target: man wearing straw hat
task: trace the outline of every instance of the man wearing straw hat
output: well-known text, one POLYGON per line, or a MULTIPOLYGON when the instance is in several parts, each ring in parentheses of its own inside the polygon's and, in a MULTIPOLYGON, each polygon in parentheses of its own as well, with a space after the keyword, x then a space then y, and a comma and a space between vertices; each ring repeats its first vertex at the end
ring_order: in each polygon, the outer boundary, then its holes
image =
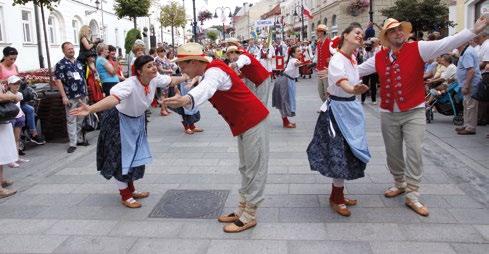
POLYGON ((394 179, 395 185, 384 192, 385 197, 392 198, 406 192, 405 204, 419 215, 428 216, 429 212, 427 207, 419 201, 419 186, 422 175, 422 143, 426 126, 425 113, 425 91, 423 77, 424 63, 451 50, 472 39, 488 25, 489 20, 483 16, 477 20, 472 30, 464 30, 452 36, 436 41, 406 42, 413 27, 410 22, 400 22, 392 18, 386 20, 380 34, 379 38, 385 47, 374 56, 359 66, 360 76, 364 76, 377 72, 379 76, 381 105, 380 103, 381 128, 387 156, 387 165, 394 179), (403 143, 406 148, 406 159, 403 154, 403 143))
POLYGON ((269 113, 266 107, 260 101, 246 86, 234 70, 225 63, 216 59, 212 60, 205 56, 201 45, 196 43, 187 43, 178 48, 176 61, 182 71, 191 77, 199 76, 203 77, 198 86, 193 89, 185 96, 178 95, 164 100, 167 105, 173 107, 185 107, 192 108, 198 106, 208 100, 229 125, 233 136, 237 136, 238 140, 239 165, 242 181, 241 188, 239 189, 240 199, 237 209, 231 214, 223 215, 218 218, 219 222, 230 223, 224 226, 224 231, 230 233, 243 231, 256 225, 256 209, 263 200, 264 189, 267 176, 269 152, 269 140, 266 119, 269 113))
MULTIPOLYGON (((316 34, 318 38, 316 52, 313 62, 316 63, 316 69, 318 72, 318 76, 322 76, 327 75, 327 70, 329 62, 331 55, 330 48, 331 40, 327 36, 328 27, 323 24, 319 24, 316 29, 316 34)), ((318 90, 319 96, 323 102, 328 98, 327 91, 328 83, 327 79, 318 78, 318 90)))

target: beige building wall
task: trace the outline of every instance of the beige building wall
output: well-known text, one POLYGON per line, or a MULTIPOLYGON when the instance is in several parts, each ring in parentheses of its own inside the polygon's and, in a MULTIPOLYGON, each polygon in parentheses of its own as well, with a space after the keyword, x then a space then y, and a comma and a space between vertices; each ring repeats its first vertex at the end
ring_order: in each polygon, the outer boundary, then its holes
POLYGON ((255 22, 261 18, 259 17, 272 9, 272 8, 276 6, 277 2, 276 0, 262 0, 259 2, 255 3, 250 7, 245 5, 242 11, 244 11, 238 15, 242 15, 235 24, 236 32, 236 36, 240 39, 246 39, 250 37, 250 32, 255 29, 255 22))

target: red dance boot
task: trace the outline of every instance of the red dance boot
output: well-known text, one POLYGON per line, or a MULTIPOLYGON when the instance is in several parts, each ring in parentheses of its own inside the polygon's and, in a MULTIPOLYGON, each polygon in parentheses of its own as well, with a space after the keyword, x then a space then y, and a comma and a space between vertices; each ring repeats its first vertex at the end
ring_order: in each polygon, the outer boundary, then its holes
POLYGON ((295 123, 290 123, 287 117, 284 117, 282 118, 283 122, 283 128, 294 128, 296 127, 295 123))
POLYGON ((121 197, 121 203, 127 207, 130 208, 139 208, 142 206, 141 203, 137 202, 132 196, 132 194, 128 186, 127 188, 119 190, 121 197))
POLYGON ((344 192, 343 194, 344 187, 336 187, 332 184, 332 191, 330 197, 330 205, 333 210, 339 214, 348 218, 351 214, 345 203, 344 192))

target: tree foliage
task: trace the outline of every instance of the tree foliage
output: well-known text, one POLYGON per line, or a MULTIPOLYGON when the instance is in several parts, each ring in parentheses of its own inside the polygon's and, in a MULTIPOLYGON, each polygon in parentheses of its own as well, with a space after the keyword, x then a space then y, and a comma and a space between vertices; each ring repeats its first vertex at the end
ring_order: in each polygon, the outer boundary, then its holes
POLYGON ((141 39, 141 33, 138 29, 134 28, 127 32, 125 40, 125 45, 124 45, 127 55, 131 51, 134 44, 137 39, 141 39))
POLYGON ((185 10, 183 6, 174 1, 171 1, 170 3, 162 7, 160 13, 160 22, 161 26, 166 27, 181 27, 185 25, 186 23, 186 17, 185 10))
POLYGON ((149 9, 151 6, 151 0, 115 0, 114 7, 115 12, 118 18, 120 19, 124 17, 130 17, 134 22, 134 27, 135 29, 137 25, 136 22, 136 18, 139 17, 148 16, 149 9))
POLYGON ((394 18, 400 21, 407 21, 411 22, 414 32, 423 31, 433 31, 443 29, 454 25, 454 23, 448 20, 448 12, 449 14, 448 6, 440 0, 397 0, 392 7, 380 10, 382 14, 387 17, 394 18))
POLYGON ((58 4, 59 4, 60 0, 13 0, 13 5, 18 5, 16 4, 23 5, 32 2, 36 5, 39 6, 43 5, 41 6, 48 8, 49 10, 53 10, 54 7, 58 4))
POLYGON ((216 40, 218 37, 218 32, 214 30, 209 30, 211 31, 207 31, 206 36, 207 34, 207 38, 211 40, 212 42, 216 41, 216 40))

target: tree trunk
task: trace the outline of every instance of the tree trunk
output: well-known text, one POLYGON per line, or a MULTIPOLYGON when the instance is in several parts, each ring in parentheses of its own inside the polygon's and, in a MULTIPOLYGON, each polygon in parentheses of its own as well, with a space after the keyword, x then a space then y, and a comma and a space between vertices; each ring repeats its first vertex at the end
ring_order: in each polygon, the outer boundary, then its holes
POLYGON ((137 29, 137 24, 136 17, 133 17, 134 28, 137 29))
POLYGON ((44 36, 46 52, 48 67, 48 73, 50 81, 50 85, 53 85, 53 79, 51 69, 50 53, 49 48, 49 43, 47 37, 47 33, 45 20, 44 9, 42 4, 40 2, 41 17, 42 19, 44 36))
POLYGON ((172 23, 171 27, 172 39, 172 45, 174 48, 175 43, 174 45, 174 27, 172 23))

